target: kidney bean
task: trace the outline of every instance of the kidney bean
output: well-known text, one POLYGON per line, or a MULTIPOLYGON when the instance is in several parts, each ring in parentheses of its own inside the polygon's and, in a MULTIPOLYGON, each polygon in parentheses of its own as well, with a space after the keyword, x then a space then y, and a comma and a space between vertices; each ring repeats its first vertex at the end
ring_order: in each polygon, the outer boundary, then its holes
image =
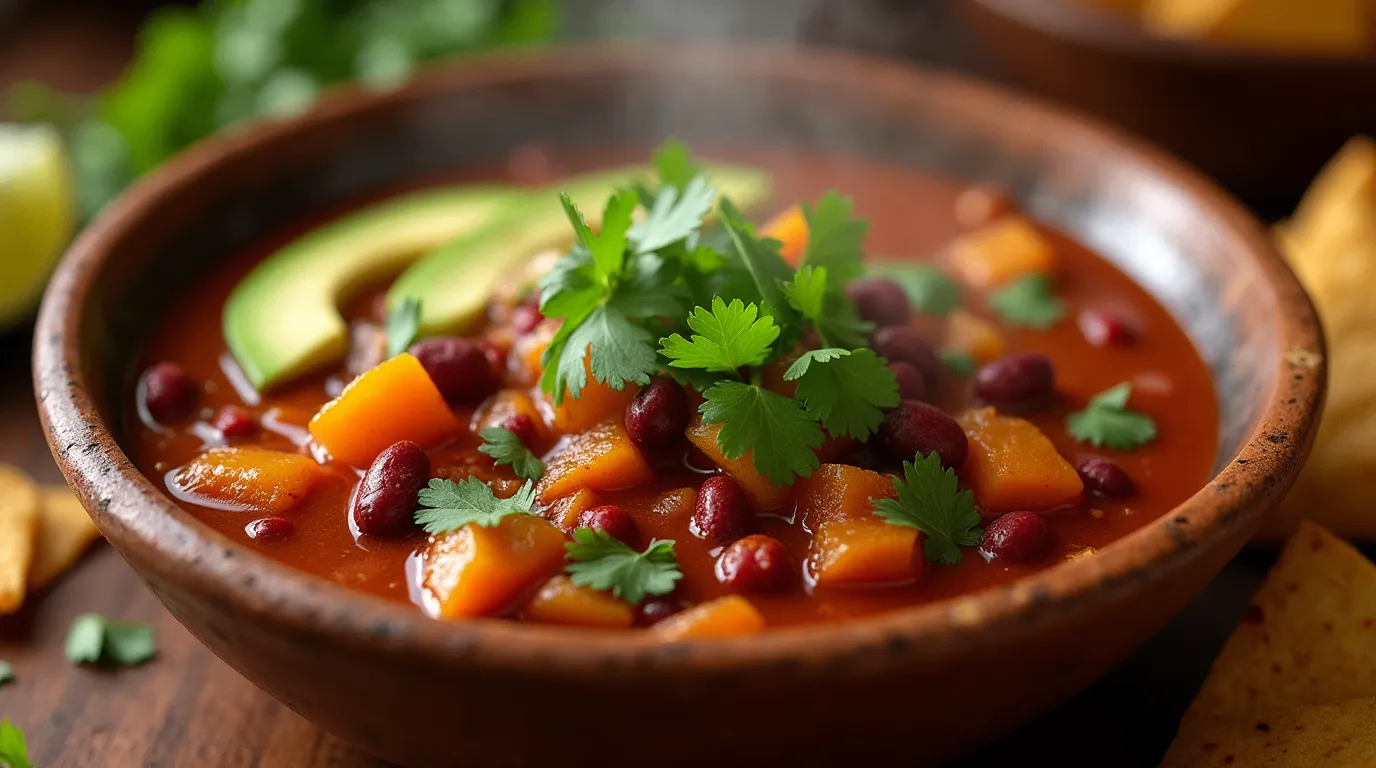
POLYGON ((501 387, 501 382, 483 345, 473 340, 457 337, 425 339, 413 344, 408 351, 419 360, 443 396, 452 402, 473 404, 481 401, 501 387))
POLYGON ((401 441, 391 445, 376 457, 362 479, 355 496, 351 514, 355 525, 361 533, 372 536, 387 537, 403 535, 415 527, 413 515, 418 505, 418 492, 427 485, 431 468, 430 459, 416 442, 401 441))
POLYGON ((1100 456, 1088 455, 1079 458, 1075 467, 1087 490, 1107 497, 1120 498, 1131 496, 1135 491, 1135 485, 1126 471, 1113 461, 1100 456))
POLYGON ((258 425, 251 413, 238 405, 226 405, 218 410, 211 421, 211 426, 219 432, 225 439, 232 439, 252 435, 257 429, 258 425))
POLYGON ((169 424, 186 420, 195 410, 200 394, 198 383, 179 365, 169 362, 160 362, 148 368, 141 377, 138 387, 138 392, 147 415, 158 424, 169 424))
POLYGON ((719 580, 742 592, 772 592, 787 589, 793 581, 794 569, 792 559, 784 545, 776 539, 763 535, 755 534, 739 539, 727 547, 717 559, 716 570, 719 580))
POLYGON ((651 626, 683 611, 687 606, 681 601, 668 598, 650 599, 642 604, 639 611, 638 620, 641 626, 651 626))
POLYGON ((656 377, 640 391, 627 407, 625 415, 625 426, 632 441, 642 448, 665 448, 681 440, 691 417, 691 409, 685 392, 678 383, 666 377, 656 377))
POLYGON ((1028 511, 1017 511, 1003 515, 986 527, 981 547, 984 552, 996 559, 1002 559, 1012 563, 1031 563, 1045 558, 1050 552, 1052 544, 1052 535, 1044 519, 1038 514, 1028 511))
POLYGON ((1027 412, 1050 404, 1055 392, 1055 373, 1051 361, 1041 354, 1024 353, 1007 356, 982 367, 975 376, 975 392, 984 401, 1001 409, 1016 412, 1027 412))
POLYGON ((897 382, 899 397, 905 400, 924 400, 927 396, 927 388, 924 376, 918 369, 908 363, 894 362, 887 366, 894 374, 897 382))
POLYGON ((294 522, 280 517, 268 517, 255 520, 245 526, 245 531, 249 538, 258 541, 281 541, 291 536, 294 532, 294 522))
POLYGON ((861 318, 873 323, 880 328, 891 326, 903 326, 907 324, 911 315, 911 308, 906 292, 892 279, 875 277, 856 280, 846 285, 846 293, 854 303, 861 318))
POLYGON ((872 339, 872 345, 876 353, 891 363, 901 362, 913 366, 922 374, 929 392, 936 387, 942 375, 943 364, 934 347, 918 330, 905 326, 892 326, 878 329, 872 339))
POLYGON ((531 447, 537 436, 537 426, 534 420, 526 413, 514 413, 501 420, 496 426, 510 430, 527 448, 531 447))
POLYGON ((586 509, 579 515, 578 522, 579 526, 605 532, 612 537, 633 546, 638 538, 638 528, 632 516, 622 507, 615 505, 603 505, 586 509))
POLYGON ((746 535, 753 521, 753 511, 743 489, 735 479, 725 474, 718 474, 704 480, 696 497, 689 529, 696 535, 720 545, 728 544, 746 535))
POLYGON ((513 309, 510 318, 510 325, 517 334, 527 334, 535 330, 545 318, 538 306, 527 303, 522 303, 513 309))
POLYGON ((958 467, 965 461, 968 451, 968 440, 962 428, 952 417, 936 407, 920 401, 906 400, 886 414, 878 433, 880 444, 892 458, 903 461, 911 461, 919 454, 937 453, 944 467, 958 467))
POLYGON ((1114 346, 1118 347, 1131 346, 1138 341, 1138 332, 1122 318, 1116 314, 1108 311, 1096 309, 1087 309, 1080 312, 1077 319, 1082 334, 1090 344, 1100 347, 1114 346))

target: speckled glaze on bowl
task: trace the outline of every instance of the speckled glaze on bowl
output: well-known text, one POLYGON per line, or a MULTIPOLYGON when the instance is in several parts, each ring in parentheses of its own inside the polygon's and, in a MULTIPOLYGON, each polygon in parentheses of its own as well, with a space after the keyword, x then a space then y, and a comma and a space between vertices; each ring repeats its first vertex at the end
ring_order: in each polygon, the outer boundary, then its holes
POLYGON ((610 49, 572 49, 484 58, 433 73, 401 92, 378 96, 341 93, 301 120, 242 130, 193 148, 132 188, 79 237, 49 289, 36 332, 34 381, 52 452, 101 529, 173 614, 222 658, 293 709, 368 750, 405 765, 793 763, 902 757, 906 765, 934 761, 1006 732, 1087 685, 1165 624, 1233 555, 1292 482, 1310 444, 1324 389, 1323 339, 1311 305, 1256 221, 1214 187, 1160 153, 1098 126, 981 85, 845 54, 765 48, 693 48, 661 44, 610 49), (747 639, 652 645, 631 636, 486 621, 447 623, 291 571, 204 528, 137 472, 122 450, 115 415, 129 388, 133 351, 160 308, 158 297, 265 230, 319 206, 440 168, 493 158, 530 139, 566 147, 654 143, 668 134, 721 147, 788 143, 1004 184, 1033 212, 1072 231, 1122 266, 1170 307, 1196 340, 1215 375, 1223 421, 1214 480, 1173 512, 1084 561, 1062 565, 1002 588, 870 619, 773 632, 747 639))

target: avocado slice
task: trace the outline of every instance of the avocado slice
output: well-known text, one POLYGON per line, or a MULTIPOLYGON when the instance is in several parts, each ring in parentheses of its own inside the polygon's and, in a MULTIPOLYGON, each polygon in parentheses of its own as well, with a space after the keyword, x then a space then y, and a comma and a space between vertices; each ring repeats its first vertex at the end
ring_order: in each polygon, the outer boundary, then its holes
MULTIPOLYGON (((542 252, 570 245, 574 232, 558 199, 559 191, 567 192, 593 228, 600 226, 605 200, 618 188, 653 178, 654 170, 646 166, 601 171, 569 179, 545 189, 530 192, 485 225, 443 246, 413 264, 393 284, 386 299, 391 307, 410 297, 421 301, 421 334, 461 333, 473 328, 485 317, 488 300, 500 277, 542 252)), ((771 178, 765 171, 743 166, 712 164, 704 172, 720 193, 743 209, 764 203, 771 193, 771 178)))
POLYGON ((337 307, 351 292, 399 271, 419 256, 492 220, 522 196, 517 189, 498 185, 466 185, 428 190, 400 196, 321 225, 275 252, 238 283, 228 298, 221 317, 226 344, 251 384, 260 390, 346 355, 348 328, 337 307))

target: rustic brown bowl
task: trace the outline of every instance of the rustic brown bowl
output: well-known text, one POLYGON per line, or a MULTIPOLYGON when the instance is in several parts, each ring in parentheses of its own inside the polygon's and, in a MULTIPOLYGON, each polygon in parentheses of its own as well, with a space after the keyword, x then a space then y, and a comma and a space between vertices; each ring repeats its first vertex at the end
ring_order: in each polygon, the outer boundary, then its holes
POLYGON ((1324 162, 1353 134, 1376 132, 1376 57, 1328 57, 1278 54, 1154 36, 1129 19, 1095 7, 1086 0, 961 0, 980 46, 1007 78, 1048 97, 1110 119, 1173 151, 1259 206, 1278 215, 1286 213, 1324 162))
POLYGON ((253 127, 200 144, 137 184, 82 234, 48 290, 36 331, 35 383, 48 438, 58 462, 101 529, 173 614, 229 664, 295 710, 370 751, 405 765, 768 763, 893 757, 919 764, 961 752, 1018 725, 1089 684, 1165 624, 1234 554, 1295 478, 1310 443, 1324 388, 1323 337, 1310 303, 1256 221, 1197 174, 1130 138, 987 86, 846 54, 763 48, 695 48, 661 44, 610 49, 572 49, 475 59, 388 95, 341 94, 299 120, 253 127), (740 147, 781 144, 882 158, 888 162, 1004 184, 1033 212, 1074 232, 1133 274, 1179 316, 1212 367, 1223 408, 1215 478, 1178 509, 1086 560, 1056 567, 1006 587, 869 619, 770 632, 757 638, 652 645, 630 635, 478 621, 443 623, 288 569, 200 525, 136 470, 121 447, 120 402, 129 396, 135 350, 169 292, 266 230, 324 205, 439 169, 502 156, 518 143, 536 139, 562 146, 651 145, 670 131, 689 141, 740 147))

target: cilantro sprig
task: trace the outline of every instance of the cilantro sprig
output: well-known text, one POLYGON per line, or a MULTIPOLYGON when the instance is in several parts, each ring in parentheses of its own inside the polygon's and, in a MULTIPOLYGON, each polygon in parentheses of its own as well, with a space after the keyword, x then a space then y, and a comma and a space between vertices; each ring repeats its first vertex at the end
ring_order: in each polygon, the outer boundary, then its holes
POLYGON ((690 341, 676 333, 661 341, 661 354, 670 360, 670 365, 680 368, 699 368, 709 372, 729 373, 743 367, 762 365, 769 356, 773 344, 781 332, 771 316, 759 317, 759 308, 754 304, 745 304, 737 298, 728 305, 719 297, 713 297, 711 310, 698 306, 687 319, 687 324, 695 332, 690 341))
POLYGON ((1132 390, 1130 382, 1123 382, 1100 393, 1091 399, 1084 410, 1070 414, 1067 418, 1067 428, 1070 435, 1078 440, 1095 446, 1127 451, 1140 447, 1154 440, 1157 435, 1156 423, 1149 416, 1126 408, 1132 390))
POLYGON ((483 441, 478 450, 494 459, 496 466, 510 465, 517 476, 530 481, 538 481, 543 475, 545 467, 542 461, 534 455, 514 432, 507 428, 495 426, 482 429, 479 434, 483 441))
POLYGON ((675 559, 674 540, 652 540, 643 552, 639 552, 604 531, 583 527, 573 531, 573 540, 565 545, 570 562, 565 569, 574 583, 600 591, 607 591, 633 605, 638 605, 649 595, 656 596, 671 593, 682 574, 675 559))
POLYGON ((884 411, 898 405, 900 401, 896 378, 883 359, 868 349, 847 350, 836 348, 827 348, 807 352, 791 365, 784 375, 785 380, 799 382, 795 397, 803 402, 806 411, 817 420, 833 435, 848 435, 858 440, 865 440, 878 429, 884 411))
POLYGON ((457 483, 448 479, 432 478, 419 495, 419 503, 423 508, 415 512, 414 519, 428 534, 437 535, 455 531, 471 523, 483 527, 497 527, 506 516, 521 514, 531 514, 535 499, 534 484, 528 480, 516 494, 507 499, 499 499, 487 484, 477 478, 469 477, 457 483))
POLYGON ((874 513, 890 524, 919 529, 924 535, 923 552, 928 561, 951 565, 958 564, 962 558, 961 547, 976 546, 982 541, 981 517, 976 508, 972 492, 960 489, 954 469, 943 468, 937 454, 933 452, 903 464, 903 478, 894 480, 898 498, 874 500, 874 513))
POLYGON ((93 612, 76 617, 70 627, 65 644, 65 654, 71 662, 79 664, 97 664, 118 667, 129 667, 138 666, 152 659, 157 654, 156 633, 150 624, 139 622, 114 621, 93 612))
POLYGON ((389 311, 385 324, 388 358, 394 357, 406 351, 419 336, 421 309, 421 301, 413 297, 406 297, 389 311))
POLYGON ((1024 327, 1040 330, 1050 329, 1063 319, 1067 311, 1065 302, 1056 296, 1053 283, 1047 276, 1034 272, 1013 282, 990 295, 989 304, 1004 323, 1012 327, 1024 327))

